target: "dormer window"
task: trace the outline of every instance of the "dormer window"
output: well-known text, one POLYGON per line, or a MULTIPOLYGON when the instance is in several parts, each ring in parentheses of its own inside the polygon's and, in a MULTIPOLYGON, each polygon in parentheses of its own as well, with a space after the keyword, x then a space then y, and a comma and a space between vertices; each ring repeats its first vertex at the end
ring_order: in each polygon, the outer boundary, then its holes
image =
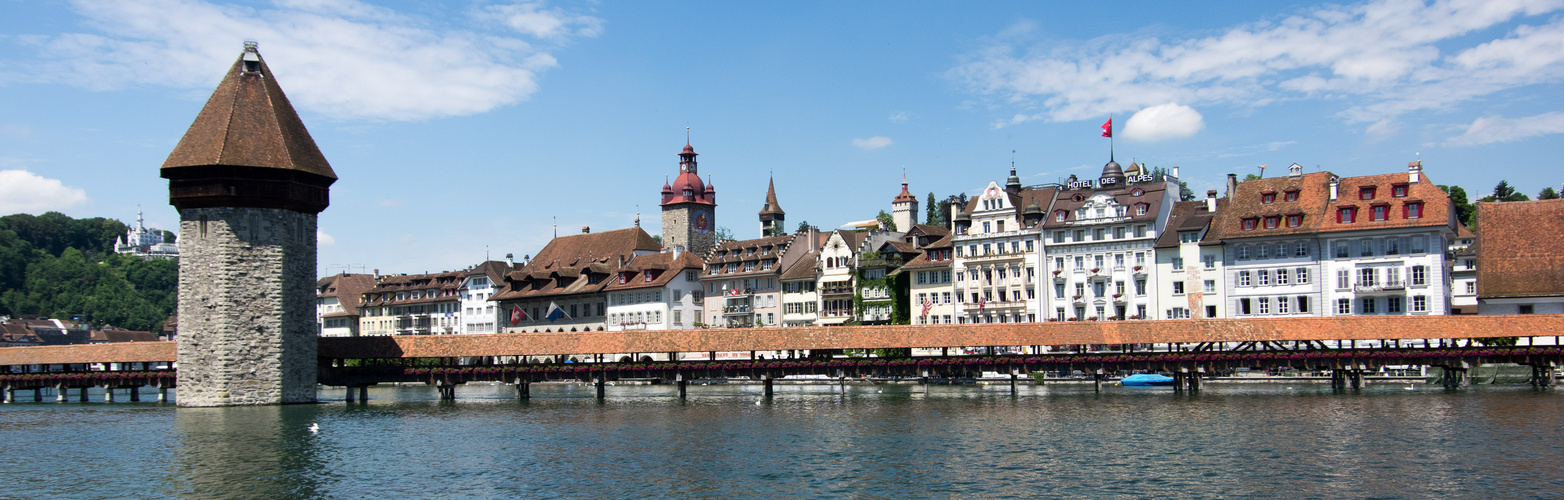
POLYGON ((1301 226, 1303 216, 1304 215, 1300 214, 1287 215, 1287 227, 1297 227, 1301 226))
POLYGON ((1149 207, 1149 205, 1144 203, 1136 204, 1136 215, 1141 216, 1146 214, 1149 207))
POLYGON ((1261 204, 1271 204, 1275 202, 1275 192, 1267 192, 1261 194, 1261 204))
POLYGON ((1421 218, 1423 213, 1423 204, 1420 202, 1411 202, 1403 205, 1403 218, 1410 219, 1414 219, 1421 218))
POLYGON ((1356 207, 1342 207, 1338 209, 1337 223, 1351 223, 1355 222, 1356 214, 1356 207))
POLYGON ((1242 230, 1247 231, 1251 231, 1255 229, 1257 222, 1257 218, 1253 217, 1242 218, 1242 230))
POLYGON ((1280 220, 1280 216, 1266 216, 1265 219, 1265 229, 1274 229, 1278 227, 1280 220))
POLYGON ((1359 198, 1361 200, 1371 200, 1375 198, 1376 188, 1371 186, 1360 187, 1359 198))
POLYGON ((1057 222, 1064 222, 1067 217, 1067 212, 1063 210, 1058 210, 1060 211, 1056 211, 1055 217, 1057 222))
POLYGON ((1298 201, 1299 195, 1299 191, 1295 189, 1291 189, 1284 192, 1284 201, 1291 202, 1298 201))
POLYGON ((1388 205, 1376 205, 1372 207, 1373 211, 1373 221, 1383 221, 1388 219, 1388 205))
POLYGON ((1398 184, 1392 186, 1392 196, 1396 198, 1406 197, 1408 194, 1408 186, 1404 184, 1398 184))
POLYGON ((1131 196, 1138 197, 1144 195, 1144 190, 1140 189, 1141 188, 1137 188, 1133 190, 1132 189, 1131 196))

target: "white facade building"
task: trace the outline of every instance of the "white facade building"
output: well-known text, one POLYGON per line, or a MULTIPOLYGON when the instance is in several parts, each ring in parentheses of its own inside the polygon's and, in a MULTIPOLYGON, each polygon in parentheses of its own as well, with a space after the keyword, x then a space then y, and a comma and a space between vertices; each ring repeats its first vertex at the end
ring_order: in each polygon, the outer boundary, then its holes
POLYGON ((951 237, 953 286, 956 297, 955 313, 958 323, 994 323, 1035 322, 1041 320, 1045 303, 1040 287, 1043 244, 1041 237, 1043 216, 1058 188, 1054 186, 1022 186, 1012 165, 1010 176, 1003 188, 992 180, 980 195, 969 200, 965 211, 953 215, 955 230, 951 237))
POLYGON ((1158 308, 1154 245, 1166 224, 1179 193, 1176 181, 1157 180, 1133 163, 1129 172, 1124 172, 1116 162, 1110 161, 1097 181, 1072 179, 1056 196, 1043 228, 1047 236, 1048 315, 1052 319, 1066 321, 1142 319, 1154 318, 1158 308))

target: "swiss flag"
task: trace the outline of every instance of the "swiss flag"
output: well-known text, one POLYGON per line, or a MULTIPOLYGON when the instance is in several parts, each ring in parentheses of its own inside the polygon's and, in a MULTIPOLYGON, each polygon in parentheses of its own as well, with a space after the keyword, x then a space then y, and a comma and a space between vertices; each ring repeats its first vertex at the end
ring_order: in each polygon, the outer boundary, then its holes
POLYGON ((1102 132, 1102 137, 1113 137, 1112 132, 1113 127, 1112 122, 1112 116, 1101 126, 1102 132))
POLYGON ((513 305, 509 320, 513 326, 518 324, 527 317, 526 313, 517 305, 513 305))

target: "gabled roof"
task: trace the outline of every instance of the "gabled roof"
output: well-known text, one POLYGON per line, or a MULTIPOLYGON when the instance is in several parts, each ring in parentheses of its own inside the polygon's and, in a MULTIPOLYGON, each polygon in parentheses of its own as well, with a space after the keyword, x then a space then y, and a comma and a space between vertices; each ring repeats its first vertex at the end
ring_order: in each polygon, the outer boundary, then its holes
POLYGON ((338 273, 340 274, 322 278, 317 284, 318 298, 336 297, 344 312, 348 315, 358 315, 358 309, 364 293, 376 287, 376 276, 369 274, 356 274, 338 273))
POLYGON ((162 165, 161 170, 218 165, 268 168, 301 172, 333 179, 337 177, 284 94, 272 72, 253 47, 247 47, 225 76, 185 134, 162 165), (246 71, 246 64, 258 66, 258 70, 246 71))
POLYGON ((468 270, 466 276, 470 278, 478 276, 486 276, 490 282, 495 284, 502 283, 505 276, 511 272, 520 269, 522 266, 509 264, 503 261, 488 260, 479 264, 468 270))
POLYGON ((1418 171, 1419 182, 1410 184, 1408 172, 1397 173, 1341 178, 1338 187, 1338 199, 1328 203, 1320 217, 1319 231, 1350 231, 1374 229, 1445 226, 1453 230, 1452 206, 1448 195, 1418 171), (1352 223, 1337 223, 1335 215, 1338 207, 1358 207, 1356 221, 1352 223), (1402 216, 1403 206, 1409 203, 1421 203, 1423 212, 1419 218, 1406 218, 1402 216), (1389 212, 1387 220, 1372 221, 1371 210, 1374 205, 1387 205, 1389 212), (1375 191, 1374 198, 1369 200, 1359 200, 1360 188, 1373 187, 1375 191), (1392 188, 1397 185, 1406 185, 1408 194, 1403 197, 1393 197, 1392 188))
POLYGON ((1520 202, 1479 202, 1476 207, 1479 232, 1477 236, 1477 292, 1479 299, 1518 297, 1564 297, 1564 223, 1564 199, 1520 202))
POLYGON ((489 300, 507 300, 537 297, 599 292, 609 283, 608 274, 641 253, 661 252, 661 246, 639 227, 594 233, 585 233, 554 238, 527 264, 507 274, 503 280, 509 285, 489 300))
POLYGON ((819 258, 819 252, 811 250, 802 256, 791 266, 785 270, 778 279, 784 281, 809 280, 813 280, 817 278, 816 274, 819 258))
MULTIPOLYGON (((679 252, 678 258, 674 258, 674 251, 634 256, 627 265, 617 270, 616 275, 609 279, 604 291, 614 291, 664 287, 688 270, 700 271, 703 267, 703 261, 689 252, 679 252), (626 282, 622 284, 618 281, 618 274, 626 275, 626 282), (652 277, 651 282, 644 279, 649 273, 652 277)), ((691 286, 699 289, 698 283, 691 286)))
POLYGON ((1050 200, 1039 202, 1039 206, 1044 210, 1043 227, 1054 229, 1072 227, 1077 221, 1075 210, 1086 205, 1094 196, 1105 194, 1112 197, 1118 205, 1126 207, 1126 217, 1118 222, 1152 222, 1157 220, 1164 196, 1168 195, 1168 182, 1159 181, 1119 185, 1108 189, 1095 188, 1070 190, 1057 188, 1050 200), (1144 215, 1137 215, 1133 207, 1138 204, 1145 204, 1149 207, 1144 215), (1054 214, 1060 211, 1066 212, 1065 221, 1059 222, 1054 214))
POLYGON ((160 340, 157 335, 150 332, 140 331, 118 330, 95 330, 90 333, 91 342, 154 342, 160 340))
POLYGON ((1318 232, 1329 201, 1328 181, 1334 174, 1322 171, 1304 174, 1297 177, 1286 176, 1251 180, 1239 182, 1226 199, 1227 206, 1220 210, 1214 224, 1224 239, 1307 234, 1318 232), (1248 217, 1260 220, 1268 216, 1284 216, 1290 214, 1303 214, 1301 226, 1289 227, 1284 223, 1275 228, 1265 229, 1262 222, 1255 222, 1256 229, 1243 231, 1243 220, 1248 217), (1298 201, 1286 202, 1286 194, 1290 191, 1298 193, 1298 201), (1263 193, 1271 193, 1275 195, 1272 203, 1264 203, 1263 193))
POLYGON ((1184 202, 1175 202, 1167 224, 1167 229, 1157 239, 1154 248, 1177 248, 1180 243, 1179 232, 1196 231, 1203 229, 1211 222, 1213 214, 1205 210, 1206 206, 1206 201, 1196 201, 1184 202))

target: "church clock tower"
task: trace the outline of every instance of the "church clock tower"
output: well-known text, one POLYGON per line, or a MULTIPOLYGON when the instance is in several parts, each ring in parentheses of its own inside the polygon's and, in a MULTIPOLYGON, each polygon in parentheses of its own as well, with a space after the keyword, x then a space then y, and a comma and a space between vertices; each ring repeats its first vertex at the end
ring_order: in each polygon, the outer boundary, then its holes
POLYGON ((703 256, 716 244, 715 191, 713 186, 704 183, 698 175, 697 154, 688 143, 679 155, 679 175, 671 184, 665 183, 662 192, 662 234, 664 247, 669 248, 681 246, 696 255, 703 256))

